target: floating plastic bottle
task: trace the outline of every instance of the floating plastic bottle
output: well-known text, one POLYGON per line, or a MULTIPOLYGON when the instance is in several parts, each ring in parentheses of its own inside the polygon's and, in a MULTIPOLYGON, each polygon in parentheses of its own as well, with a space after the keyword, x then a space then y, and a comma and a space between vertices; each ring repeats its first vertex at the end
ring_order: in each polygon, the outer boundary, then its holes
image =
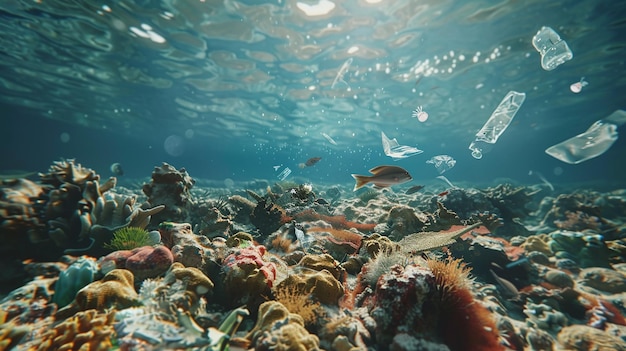
POLYGON ((543 26, 532 39, 532 44, 541 55, 541 65, 544 70, 549 71, 555 69, 556 67, 573 58, 573 54, 566 42, 560 38, 560 37, 552 28, 543 26))
POLYGON ((617 110, 606 118, 595 122, 583 133, 552 146, 545 150, 546 153, 559 160, 571 164, 578 164, 585 161, 599 156, 608 150, 618 138, 617 128, 626 122, 626 111, 622 110, 617 110))
POLYGON ((513 91, 510 91, 499 104, 488 120, 476 134, 476 138, 469 146, 469 148, 472 152, 472 156, 477 159, 481 159, 483 155, 483 152, 489 144, 495 144, 499 137, 507 128, 524 101, 527 94, 513 91))

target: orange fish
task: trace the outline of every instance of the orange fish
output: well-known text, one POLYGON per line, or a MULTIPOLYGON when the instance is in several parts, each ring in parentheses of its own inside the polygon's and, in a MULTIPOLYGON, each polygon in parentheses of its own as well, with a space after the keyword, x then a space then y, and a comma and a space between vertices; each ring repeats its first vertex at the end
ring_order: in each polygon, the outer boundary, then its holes
POLYGON ((369 170, 369 172, 373 174, 372 176, 367 176, 352 174, 352 177, 357 181, 353 190, 355 191, 369 183, 373 183, 375 188, 385 188, 393 185, 400 184, 410 181, 412 178, 408 171, 400 167, 394 166, 381 165, 369 170))
POLYGON ((442 197, 450 193, 448 192, 450 191, 445 191, 440 193, 439 192, 438 196, 442 197))

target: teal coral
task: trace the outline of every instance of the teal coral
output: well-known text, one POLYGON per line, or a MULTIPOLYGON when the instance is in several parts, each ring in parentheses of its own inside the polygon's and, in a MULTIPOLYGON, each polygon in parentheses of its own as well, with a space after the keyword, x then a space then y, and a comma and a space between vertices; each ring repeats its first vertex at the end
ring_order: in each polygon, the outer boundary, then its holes
POLYGON ((70 265, 65 271, 61 272, 57 281, 54 287, 55 290, 53 300, 59 308, 61 308, 71 303, 76 295, 78 291, 90 283, 93 282, 98 271, 98 266, 94 259, 85 256, 80 258, 70 265))

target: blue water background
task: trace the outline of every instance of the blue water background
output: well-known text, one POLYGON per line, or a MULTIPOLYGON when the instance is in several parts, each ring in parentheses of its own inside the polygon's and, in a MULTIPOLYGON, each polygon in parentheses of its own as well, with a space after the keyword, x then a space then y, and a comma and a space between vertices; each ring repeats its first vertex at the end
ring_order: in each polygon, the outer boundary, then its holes
POLYGON ((337 15, 306 21, 297 16, 296 1, 272 3, 284 16, 276 16, 276 28, 301 35, 300 40, 333 22, 339 33, 320 36, 314 44, 320 49, 306 57, 279 47, 294 43, 269 29, 271 24, 254 17, 254 6, 264 9, 260 2, 220 2, 199 21, 210 22, 212 17, 250 24, 252 36, 241 39, 221 38, 196 32, 193 25, 177 21, 175 29, 169 29, 157 15, 167 9, 178 19, 186 16, 171 9, 172 3, 133 2, 129 7, 146 11, 126 11, 126 22, 148 23, 168 41, 168 48, 146 44, 126 31, 122 34, 85 15, 86 9, 63 8, 62 2, 48 2, 48 9, 26 4, 1 5, 3 42, 0 146, 3 150, 1 169, 45 171, 54 159, 71 158, 107 177, 111 163, 121 162, 129 179, 147 178, 154 167, 164 162, 187 169, 194 178, 222 180, 276 179, 275 165, 292 168, 292 176, 315 183, 352 183, 351 173, 367 174, 367 170, 382 163, 405 167, 418 182, 440 175, 426 160, 437 154, 449 154, 457 160, 456 166, 444 174, 451 180, 481 183, 499 182, 506 177, 526 184, 540 181, 528 171, 540 172, 554 183, 581 182, 624 184, 626 141, 622 137, 604 155, 578 165, 568 165, 547 155, 544 149, 584 131, 595 121, 626 107, 625 43, 618 38, 626 29, 626 1, 588 1, 530 2, 524 4, 483 1, 434 2, 418 11, 407 2, 391 2, 396 9, 386 11, 357 1, 345 2, 337 15), (526 91, 527 98, 515 119, 491 151, 480 160, 472 158, 467 148, 477 131, 509 90, 526 91), (571 46, 575 58, 550 73, 541 69, 538 54, 531 45, 531 37, 544 25, 554 28, 571 46), (467 65, 450 75, 412 76, 411 67, 418 62, 451 52, 464 53, 468 61, 477 50, 482 53, 479 64, 467 65), (94 25, 108 35, 114 49, 93 48, 62 32, 78 23, 94 25), (404 145, 418 146, 425 153, 395 162, 383 154, 380 138, 381 130, 404 145), (269 78, 247 81, 241 71, 223 68, 211 54, 217 52, 255 72, 264 72, 269 78), (123 65, 135 67, 155 80, 150 84, 129 78, 113 79, 123 65), (330 82, 349 56, 354 60, 338 89, 330 89, 330 82), (173 156, 164 150, 164 141, 173 134, 182 139, 181 155, 173 156), (401 23, 396 33, 382 39, 374 38, 378 27, 401 23), (419 123, 410 113, 420 104, 431 115, 427 123, 419 123), (590 84, 579 94, 573 94, 568 87, 585 75, 590 84), (193 48, 172 38, 182 32, 202 43, 193 48), (271 64, 245 54, 251 51, 268 53, 275 58, 271 64), (56 41, 37 25, 60 31, 57 37, 71 37, 74 41, 56 41), (299 170, 298 164, 316 155, 323 158, 317 165, 299 170), (190 76, 213 83, 209 88, 194 87, 186 79, 190 76), (82 72, 90 64, 106 73, 104 78, 82 72), (498 47, 503 55, 488 63, 481 61, 498 47), (285 69, 289 64, 312 68, 310 72, 285 69), (322 131, 334 137, 338 145, 332 145, 320 135, 322 131), (417 12, 402 19, 395 18, 409 7, 417 12), (349 55, 347 50, 357 44, 362 48, 359 54, 349 55), (241 112, 226 107, 241 101, 241 112), (390 66, 390 73, 376 69, 377 65, 390 66), (60 141, 63 133, 69 134, 69 142, 60 141), (353 23, 359 17, 373 22, 353 23), (174 59, 172 52, 187 56, 174 59), (214 109, 220 99, 224 108, 214 109), (366 49, 383 53, 370 55, 366 49), (408 74, 406 82, 397 77, 408 74), (159 79, 170 82, 161 87, 159 79), (309 86, 317 89, 306 95, 309 86))

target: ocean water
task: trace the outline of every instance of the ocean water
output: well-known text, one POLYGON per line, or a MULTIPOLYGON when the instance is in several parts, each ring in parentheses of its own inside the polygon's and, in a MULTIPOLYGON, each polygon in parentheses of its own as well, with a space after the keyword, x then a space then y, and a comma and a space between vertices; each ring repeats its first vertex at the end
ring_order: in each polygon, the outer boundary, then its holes
MULTIPOLYGON (((618 110, 626 110, 626 1, 601 0, 525 1, 429 0, 122 0, 118 1, 4 0, 0 6, 0 345, 10 350, 76 348, 135 350, 213 348, 215 328, 230 320, 230 350, 273 349, 292 317, 273 323, 262 333, 253 326, 264 318, 261 306, 281 302, 285 311, 309 317, 297 341, 319 342, 323 349, 411 350, 417 347, 457 351, 602 348, 626 351, 626 177, 626 141, 614 135, 599 138, 612 146, 580 164, 565 163, 547 154, 545 149, 577 135, 618 110), (473 157, 469 146, 506 95, 513 90, 526 96, 511 122, 480 160, 473 157), (353 190, 353 174, 365 174, 378 165, 400 166, 412 174, 412 181, 383 191, 353 190), (570 47, 573 57, 551 70, 544 69, 532 39, 543 27, 551 27, 570 47), (94 190, 95 178, 56 182, 54 163, 62 168, 73 161, 98 173, 101 188, 94 190), (153 170, 165 162, 188 173, 197 182, 150 181, 153 170), (384 154, 382 133, 402 146, 422 150, 397 161, 384 154), (124 239, 120 229, 137 226, 150 232, 146 241, 124 239), (307 259, 321 272, 310 290, 297 281, 312 274, 307 259), (456 162, 443 171, 428 160, 443 155, 456 162), (248 275, 240 273, 253 262, 257 267, 248 275), (125 174, 112 172, 112 164, 120 164, 125 174), (110 175, 118 178, 114 189, 108 189, 110 175), (148 221, 140 220, 144 211, 154 211, 148 221)), ((599 148, 589 139, 584 153, 599 148)))
POLYGON ((431 180, 439 173, 425 160, 444 153, 458 161, 445 175, 452 181, 487 183, 504 178, 528 184, 539 180, 528 171, 539 172, 552 182, 623 182, 626 143, 620 138, 604 155, 577 165, 562 163, 543 152, 548 147, 585 131, 592 123, 626 106, 625 43, 619 39, 626 29, 626 2, 617 1, 340 1, 154 1, 78 2, 73 1, 8 1, 0 4, 0 90, 2 170, 45 171, 52 161, 70 157, 106 176, 112 162, 122 163, 127 179, 148 177, 153 167, 163 162, 186 168, 194 178, 221 180, 276 179, 275 166, 290 167, 293 176, 312 182, 352 183, 351 173, 362 173, 382 163, 405 167, 416 180, 431 180), (526 92, 526 99, 513 121, 489 153, 480 160, 472 159, 468 145, 503 97, 509 91, 526 92), (571 48, 574 58, 551 71, 543 70, 531 39, 543 25, 553 28, 571 48), (395 162, 382 152, 381 131, 403 145, 416 146, 424 153, 395 162), (420 105, 430 116, 423 124, 410 115, 420 105), (323 158, 317 165, 300 170, 296 165, 314 156, 323 158), (589 84, 576 95, 569 88, 583 77, 589 84), (321 133, 330 136, 337 144, 330 143, 321 133))

